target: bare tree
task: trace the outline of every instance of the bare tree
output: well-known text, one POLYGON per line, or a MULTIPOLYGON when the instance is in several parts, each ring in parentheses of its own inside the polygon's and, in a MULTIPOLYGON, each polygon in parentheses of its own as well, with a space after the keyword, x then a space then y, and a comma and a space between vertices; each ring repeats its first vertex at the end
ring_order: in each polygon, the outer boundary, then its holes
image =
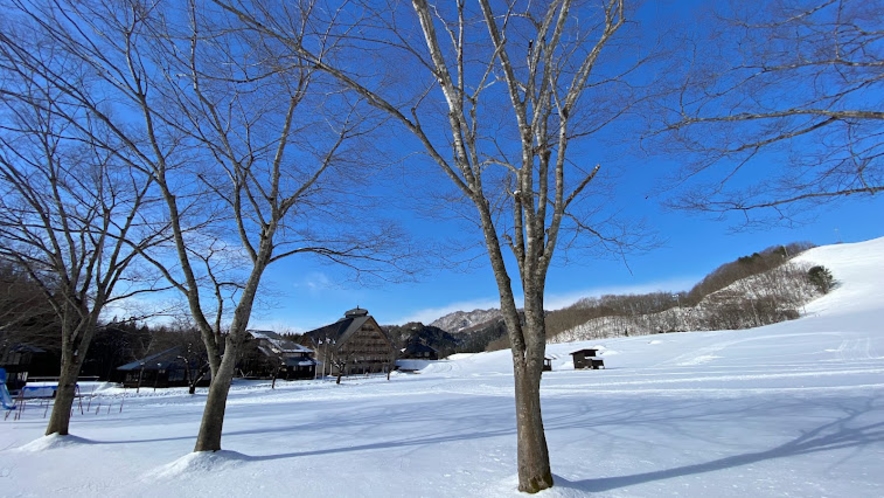
POLYGON ((100 317, 108 304, 151 290, 150 282, 136 284, 130 280, 140 278, 135 264, 137 253, 159 240, 162 233, 144 229, 154 192, 152 178, 133 174, 108 150, 92 141, 88 135, 106 137, 107 129, 91 121, 94 117, 90 110, 69 99, 48 81, 45 70, 73 81, 79 77, 79 65, 37 45, 25 46, 22 42, 35 35, 28 27, 5 24, 0 35, 0 69, 4 74, 0 89, 0 115, 0 239, 0 258, 24 270, 49 304, 60 327, 61 367, 57 393, 45 434, 67 435, 78 376, 100 317), (75 116, 82 123, 80 127, 70 125, 75 116))
MULTIPOLYGON (((238 283, 219 279, 210 262, 189 247, 183 237, 176 241, 182 269, 197 262, 204 265, 215 296, 216 318, 227 300, 220 295, 224 288, 236 290, 233 311, 220 362, 211 359, 219 357, 218 322, 212 326, 200 316, 202 304, 198 282, 187 277, 175 283, 184 290, 210 351, 213 378, 195 451, 219 450, 224 409, 240 346, 243 342, 260 281, 269 264, 296 254, 310 254, 368 271, 399 245, 392 240, 398 231, 367 224, 360 229, 351 226, 336 216, 333 210, 345 211, 346 202, 334 197, 348 194, 358 180, 349 176, 358 149, 353 145, 369 128, 357 102, 328 95, 312 87, 325 85, 316 69, 280 52, 260 34, 230 29, 220 11, 211 12, 190 2, 188 31, 180 38, 189 44, 162 56, 186 75, 188 87, 170 86, 177 111, 168 115, 185 117, 180 130, 195 130, 187 137, 212 152, 213 166, 199 178, 231 215, 230 226, 249 270, 238 283), (175 54, 188 54, 173 60, 175 54)), ((293 27, 302 30, 307 19, 302 16, 293 27)), ((176 208, 169 202, 170 213, 176 208)))
MULTIPOLYGON (((219 451, 227 397, 240 348, 268 265, 295 254, 310 255, 363 272, 395 271, 402 240, 394 227, 360 217, 372 196, 356 194, 363 181, 355 169, 370 162, 358 160, 360 137, 374 123, 361 114, 358 99, 340 92, 318 76, 323 75, 259 33, 230 28, 227 13, 204 2, 152 2, 125 0, 118 2, 55 2, 43 7, 12 1, 15 10, 36 25, 48 44, 82 66, 99 91, 87 91, 44 70, 54 86, 88 110, 110 135, 132 175, 148 177, 159 191, 170 232, 168 244, 152 248, 140 248, 139 254, 151 262, 184 298, 208 351, 212 380, 194 451, 219 451)), ((290 29, 303 29, 307 18, 294 18, 290 29)), ((105 143, 104 137, 91 135, 83 140, 105 143)))
POLYGON ((407 130, 456 189, 456 197, 471 207, 471 218, 479 230, 493 270, 510 341, 514 367, 518 441, 518 471, 521 491, 536 492, 553 485, 542 419, 539 392, 545 346, 544 297, 547 272, 564 229, 587 232, 617 250, 625 242, 577 208, 580 198, 597 176, 600 166, 579 164, 566 151, 575 139, 590 136, 625 112, 628 99, 618 100, 620 77, 632 70, 631 62, 618 62, 605 73, 598 72, 600 54, 625 21, 623 1, 579 2, 564 0, 545 3, 513 2, 494 7, 488 0, 429 3, 425 0, 413 0, 410 5, 392 2, 379 8, 363 1, 326 9, 329 18, 316 18, 314 37, 308 40, 290 36, 286 23, 286 10, 255 2, 218 1, 254 30, 282 41, 295 54, 334 77, 407 130), (335 58, 324 57, 312 49, 318 40, 346 40, 335 58), (411 68, 407 77, 382 69, 391 62, 411 68), (515 285, 503 249, 510 248, 517 268, 515 285), (523 295, 523 315, 516 300, 519 289, 523 295), (368 60, 372 68, 358 64, 368 60))
POLYGON ((713 32, 701 32, 688 42, 682 42, 687 71, 668 69, 674 91, 666 109, 662 137, 687 166, 676 179, 680 186, 674 206, 716 213, 742 212, 750 222, 790 221, 816 205, 845 198, 871 196, 884 190, 884 166, 881 136, 884 131, 884 116, 877 97, 884 89, 881 70, 884 65, 881 20, 884 8, 880 3, 857 0, 780 0, 760 5, 736 2, 702 22, 713 32))

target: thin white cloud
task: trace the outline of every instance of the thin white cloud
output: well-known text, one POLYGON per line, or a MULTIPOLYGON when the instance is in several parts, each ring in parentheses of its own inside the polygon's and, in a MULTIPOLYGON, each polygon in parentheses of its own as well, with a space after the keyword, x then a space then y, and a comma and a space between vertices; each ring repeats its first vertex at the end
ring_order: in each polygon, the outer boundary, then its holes
POLYGON ((305 332, 309 330, 301 327, 295 326, 285 320, 276 319, 266 320, 262 320, 258 320, 250 321, 249 329, 262 330, 270 330, 282 334, 287 334, 292 333, 297 334, 305 332))
POLYGON ((325 273, 319 272, 310 272, 299 282, 295 283, 295 287, 306 291, 311 294, 317 294, 323 291, 329 290, 335 287, 333 282, 325 273))

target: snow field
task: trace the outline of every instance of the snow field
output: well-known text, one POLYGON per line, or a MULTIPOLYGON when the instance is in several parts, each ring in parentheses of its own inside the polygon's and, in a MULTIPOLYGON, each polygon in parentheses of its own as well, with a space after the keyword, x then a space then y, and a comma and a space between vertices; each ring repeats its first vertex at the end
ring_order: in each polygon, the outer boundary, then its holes
MULTIPOLYGON (((542 389, 544 417, 556 486, 539 497, 614 496, 618 497, 801 496, 884 497, 884 269, 884 239, 814 249, 800 257, 829 267, 841 284, 832 293, 807 306, 807 317, 752 330, 663 334, 548 346, 554 369, 544 374, 542 389), (600 347, 607 369, 574 371, 569 352, 586 347, 600 347)), ((517 497, 515 424, 510 352, 464 355, 430 364, 416 374, 347 379, 339 387, 332 381, 281 382, 271 391, 269 382, 238 382, 233 387, 228 405, 222 453, 191 454, 206 395, 188 396, 185 390, 126 392, 117 388, 100 389, 94 401, 113 402, 110 412, 74 414, 69 437, 41 437, 46 423, 41 409, 27 409, 20 420, 0 420, 0 496, 128 496, 517 497)))

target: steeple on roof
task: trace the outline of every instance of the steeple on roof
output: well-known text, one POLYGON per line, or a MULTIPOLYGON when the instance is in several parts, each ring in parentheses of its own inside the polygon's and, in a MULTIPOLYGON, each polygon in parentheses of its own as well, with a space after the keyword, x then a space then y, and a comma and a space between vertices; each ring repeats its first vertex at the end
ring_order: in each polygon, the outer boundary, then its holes
POLYGON ((359 305, 354 309, 349 310, 344 314, 345 318, 351 318, 368 316, 368 310, 359 308, 359 305))

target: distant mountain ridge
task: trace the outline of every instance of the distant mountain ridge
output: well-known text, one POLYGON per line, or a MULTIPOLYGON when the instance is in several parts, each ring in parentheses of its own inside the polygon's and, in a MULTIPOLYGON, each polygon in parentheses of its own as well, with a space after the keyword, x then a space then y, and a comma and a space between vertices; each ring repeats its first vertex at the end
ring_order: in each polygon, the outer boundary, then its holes
POLYGON ((460 320, 452 323, 465 324, 490 316, 489 320, 460 329, 456 332, 451 333, 435 325, 425 325, 419 322, 410 322, 404 325, 388 325, 383 327, 399 348, 403 348, 412 343, 422 344, 436 349, 441 359, 453 353, 475 353, 485 351, 488 345, 506 335, 506 328, 504 324, 502 315, 497 311, 495 319, 495 310, 476 310, 479 312, 472 318, 462 316, 470 313, 460 312, 460 320))
POLYGON ((477 309, 469 312, 458 311, 445 315, 430 323, 430 326, 437 327, 452 334, 458 334, 472 328, 486 324, 490 322, 499 320, 502 316, 500 309, 492 309, 483 310, 477 309))

